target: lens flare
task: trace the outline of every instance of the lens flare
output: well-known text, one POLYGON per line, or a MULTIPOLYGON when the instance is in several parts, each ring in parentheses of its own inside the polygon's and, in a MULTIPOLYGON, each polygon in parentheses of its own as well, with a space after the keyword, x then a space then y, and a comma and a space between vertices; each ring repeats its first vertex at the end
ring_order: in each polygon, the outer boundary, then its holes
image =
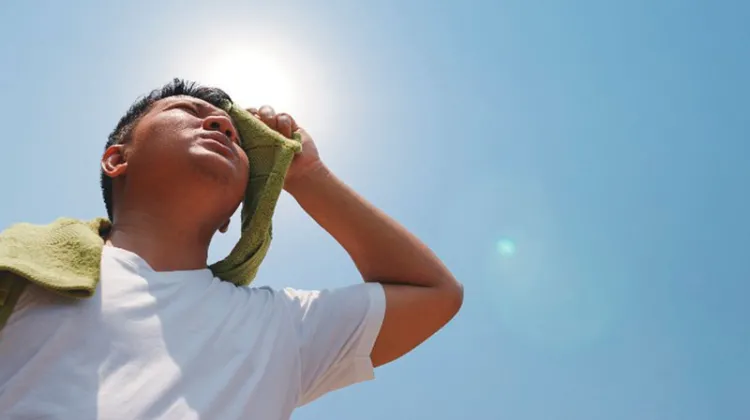
POLYGON ((508 239, 499 239, 496 245, 496 249, 498 253, 503 257, 511 257, 515 254, 516 250, 516 245, 512 240, 508 239))

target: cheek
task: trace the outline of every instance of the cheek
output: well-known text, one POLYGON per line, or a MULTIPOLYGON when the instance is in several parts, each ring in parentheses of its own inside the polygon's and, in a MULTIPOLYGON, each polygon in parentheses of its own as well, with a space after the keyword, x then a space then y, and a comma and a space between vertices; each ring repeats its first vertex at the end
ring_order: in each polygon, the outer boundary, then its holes
POLYGON ((137 131, 138 138, 149 141, 148 143, 156 145, 174 145, 174 140, 184 137, 192 129, 190 119, 183 117, 179 114, 170 112, 162 114, 141 122, 137 127, 137 131))
POLYGON ((192 131, 190 121, 184 118, 180 118, 175 116, 165 116, 157 120, 152 124, 151 129, 152 138, 157 139, 161 143, 165 143, 170 146, 175 146, 175 140, 188 137, 188 133, 192 131))
POLYGON ((140 138, 141 141, 132 149, 129 161, 129 168, 131 175, 139 174, 145 176, 158 178, 165 174, 178 173, 183 172, 190 164, 189 149, 185 148, 178 148, 161 138, 144 136, 140 138))
POLYGON ((244 197, 249 181, 250 176, 249 171, 249 166, 248 159, 244 152, 240 150, 241 154, 240 155, 240 164, 238 165, 238 169, 240 172, 238 176, 240 180, 241 190, 241 195, 244 197))
POLYGON ((249 170, 249 159, 247 155, 243 149, 238 145, 234 145, 235 150, 239 157, 239 166, 246 172, 250 171, 249 170))
POLYGON ((241 176, 245 184, 250 181, 249 180, 249 162, 247 157, 244 152, 245 151, 239 151, 241 152, 240 157, 240 163, 239 167, 241 172, 240 176, 241 176))
POLYGON ((190 145, 190 127, 184 121, 174 118, 154 118, 146 124, 139 124, 134 134, 133 141, 134 148, 138 154, 144 155, 149 158, 162 158, 166 153, 174 158, 180 155, 179 150, 187 150, 190 145))

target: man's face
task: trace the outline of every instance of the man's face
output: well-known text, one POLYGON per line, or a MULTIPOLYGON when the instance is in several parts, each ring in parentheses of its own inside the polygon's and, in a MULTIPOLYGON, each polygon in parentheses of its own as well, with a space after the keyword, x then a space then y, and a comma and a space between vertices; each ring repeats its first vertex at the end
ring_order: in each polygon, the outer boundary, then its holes
POLYGON ((161 183, 160 187, 168 186, 173 189, 188 193, 197 200, 217 200, 228 207, 227 212, 231 213, 242 200, 248 180, 248 158, 239 145, 239 135, 231 120, 225 112, 202 100, 186 96, 176 96, 157 101, 141 119, 133 131, 126 153, 128 182, 136 181, 139 186, 147 187, 153 183, 161 183))

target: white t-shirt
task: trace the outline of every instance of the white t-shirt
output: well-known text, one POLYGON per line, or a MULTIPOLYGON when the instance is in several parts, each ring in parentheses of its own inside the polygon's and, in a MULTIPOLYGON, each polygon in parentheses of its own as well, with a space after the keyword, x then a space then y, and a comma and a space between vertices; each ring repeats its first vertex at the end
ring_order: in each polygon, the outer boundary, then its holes
POLYGON ((256 419, 262 420, 289 419, 293 409, 335 389, 374 378, 370 353, 384 318, 385 298, 382 285, 371 283, 324 291, 272 290, 268 288, 237 287, 213 277, 209 269, 155 273, 142 258, 126 250, 104 246, 100 281, 95 296, 85 300, 70 300, 29 284, 0 335, 0 419, 256 419))

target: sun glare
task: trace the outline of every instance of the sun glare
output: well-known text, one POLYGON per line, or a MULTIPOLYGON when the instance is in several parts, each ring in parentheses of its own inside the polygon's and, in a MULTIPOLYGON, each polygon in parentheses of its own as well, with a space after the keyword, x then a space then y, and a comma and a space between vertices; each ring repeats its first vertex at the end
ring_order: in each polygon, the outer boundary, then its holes
POLYGON ((266 104, 274 107, 277 112, 292 112, 298 108, 295 102, 295 87, 289 69, 293 67, 285 66, 271 55, 258 50, 234 48, 218 54, 206 67, 207 71, 202 80, 205 84, 219 87, 226 91, 233 99, 237 103, 245 107, 259 107, 266 104))
MULTIPOLYGON (((293 116, 299 124, 317 135, 316 141, 330 143, 329 121, 334 121, 341 104, 337 92, 337 83, 331 83, 330 74, 336 75, 335 69, 327 68, 328 63, 335 63, 335 59, 318 52, 312 44, 291 43, 278 40, 270 43, 266 42, 246 41, 228 42, 216 39, 208 39, 204 45, 198 45, 193 48, 176 51, 167 59, 169 70, 166 75, 176 74, 181 77, 196 81, 203 85, 219 87, 227 92, 235 102, 246 108, 270 105, 278 112, 286 112, 293 116)), ((238 32, 228 38, 237 39, 253 39, 256 35, 238 32)), ((333 147, 327 147, 327 153, 332 153, 333 147)), ((337 128, 341 129, 340 122, 337 128)))
MULTIPOLYGON (((208 38, 205 44, 174 52, 169 62, 167 75, 175 74, 206 86, 214 86, 225 90, 237 104, 245 108, 271 105, 277 113, 284 112, 294 117, 298 123, 314 136, 316 143, 329 161, 343 160, 355 145, 339 133, 355 130, 345 121, 341 121, 342 106, 356 100, 357 95, 349 95, 342 99, 338 94, 339 84, 332 82, 338 70, 329 66, 338 60, 318 51, 313 44, 306 44, 302 41, 292 43, 276 40, 272 43, 252 41, 227 42, 208 38), (346 147, 341 147, 346 140, 346 147)), ((252 39, 257 37, 250 33, 238 33, 228 37, 234 39, 252 39)))

